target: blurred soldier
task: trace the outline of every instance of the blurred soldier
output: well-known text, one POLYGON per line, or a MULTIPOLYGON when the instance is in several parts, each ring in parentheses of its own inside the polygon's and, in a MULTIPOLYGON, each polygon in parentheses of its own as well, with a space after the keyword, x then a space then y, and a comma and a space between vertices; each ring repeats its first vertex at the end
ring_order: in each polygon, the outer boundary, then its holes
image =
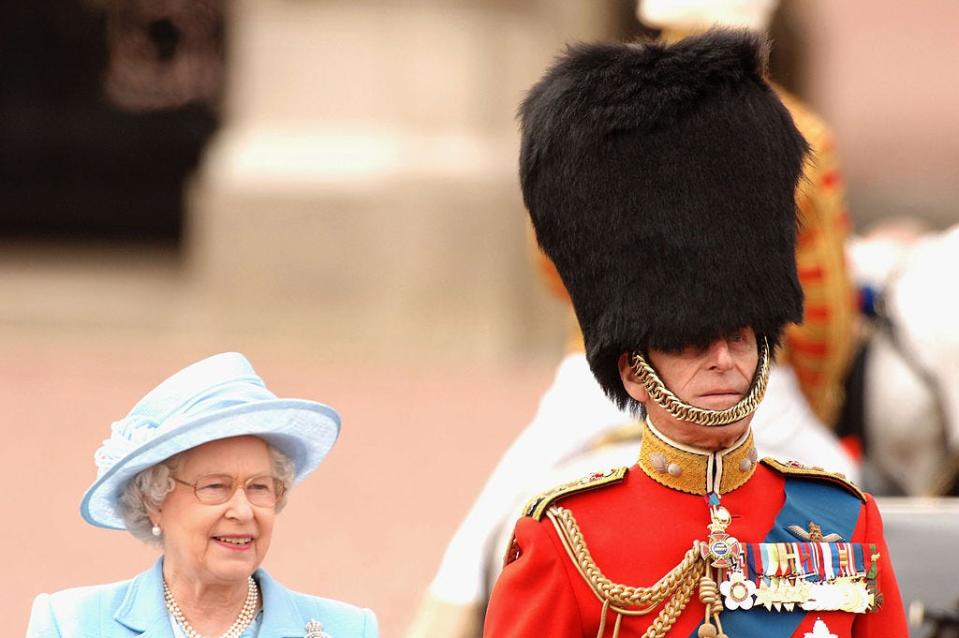
POLYGON ((764 40, 746 32, 713 31, 669 45, 596 44, 571 47, 532 90, 522 106, 521 182, 537 239, 562 276, 582 328, 587 360, 602 389, 622 408, 646 407, 638 464, 589 475, 533 498, 517 526, 486 615, 485 637, 550 636, 905 636, 905 619, 875 502, 838 474, 758 457, 749 424, 766 390, 771 359, 787 324, 803 319, 802 293, 797 276, 795 191, 808 146, 766 81, 764 40))

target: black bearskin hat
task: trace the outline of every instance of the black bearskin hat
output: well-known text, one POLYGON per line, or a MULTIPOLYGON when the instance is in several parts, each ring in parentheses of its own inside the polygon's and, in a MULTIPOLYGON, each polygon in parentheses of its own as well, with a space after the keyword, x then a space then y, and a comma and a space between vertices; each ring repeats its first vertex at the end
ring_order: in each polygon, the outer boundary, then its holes
POLYGON ((625 407, 630 401, 618 374, 620 353, 651 348, 673 351, 688 345, 701 345, 748 325, 775 347, 786 323, 802 321, 802 291, 796 274, 795 243, 797 227, 795 191, 808 147, 785 108, 764 80, 767 46, 761 37, 745 31, 715 30, 674 43, 614 43, 582 44, 569 47, 528 94, 520 109, 522 132, 520 175, 524 197, 540 246, 554 262, 570 294, 585 340, 586 352, 592 371, 609 396, 625 407))

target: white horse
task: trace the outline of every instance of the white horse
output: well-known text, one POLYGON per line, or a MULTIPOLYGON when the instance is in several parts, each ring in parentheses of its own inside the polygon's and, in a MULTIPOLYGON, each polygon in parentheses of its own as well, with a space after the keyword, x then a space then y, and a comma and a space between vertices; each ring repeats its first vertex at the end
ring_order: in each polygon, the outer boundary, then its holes
POLYGON ((877 291, 876 318, 872 323, 863 371, 863 414, 866 451, 871 468, 907 496, 938 495, 955 491, 959 459, 959 224, 943 232, 917 234, 899 224, 851 241, 848 252, 853 276, 859 285, 877 291))

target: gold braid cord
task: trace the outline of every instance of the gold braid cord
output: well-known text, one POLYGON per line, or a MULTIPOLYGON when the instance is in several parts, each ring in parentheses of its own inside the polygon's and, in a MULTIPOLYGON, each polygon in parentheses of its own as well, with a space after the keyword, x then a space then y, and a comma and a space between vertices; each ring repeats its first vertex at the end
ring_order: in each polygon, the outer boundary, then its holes
POLYGON ((686 553, 681 562, 650 587, 635 587, 614 583, 602 573, 590 554, 581 531, 571 512, 562 507, 551 507, 547 513, 573 563, 603 605, 603 613, 597 638, 601 637, 605 628, 606 612, 611 608, 618 616, 614 627, 613 638, 617 636, 622 615, 645 615, 650 613, 666 599, 670 598, 644 634, 642 638, 663 638, 686 607, 705 570, 705 562, 702 557, 700 541, 694 541, 693 545, 686 553))
POLYGON ((700 408, 690 405, 671 392, 642 354, 634 353, 632 357, 632 369, 645 388, 651 399, 675 418, 682 421, 705 426, 721 426, 739 421, 755 411, 764 396, 767 387, 770 359, 768 342, 764 337, 759 344, 759 363, 748 394, 732 407, 722 410, 713 410, 700 408))

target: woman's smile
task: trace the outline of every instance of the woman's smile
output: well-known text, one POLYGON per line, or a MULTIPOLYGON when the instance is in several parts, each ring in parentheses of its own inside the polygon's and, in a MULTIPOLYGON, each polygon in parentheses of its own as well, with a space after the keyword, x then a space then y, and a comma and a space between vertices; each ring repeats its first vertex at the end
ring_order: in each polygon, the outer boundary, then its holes
POLYGON ((214 536, 210 538, 218 545, 230 551, 239 552, 244 552, 250 550, 253 546, 255 539, 252 535, 223 535, 221 536, 214 536))

